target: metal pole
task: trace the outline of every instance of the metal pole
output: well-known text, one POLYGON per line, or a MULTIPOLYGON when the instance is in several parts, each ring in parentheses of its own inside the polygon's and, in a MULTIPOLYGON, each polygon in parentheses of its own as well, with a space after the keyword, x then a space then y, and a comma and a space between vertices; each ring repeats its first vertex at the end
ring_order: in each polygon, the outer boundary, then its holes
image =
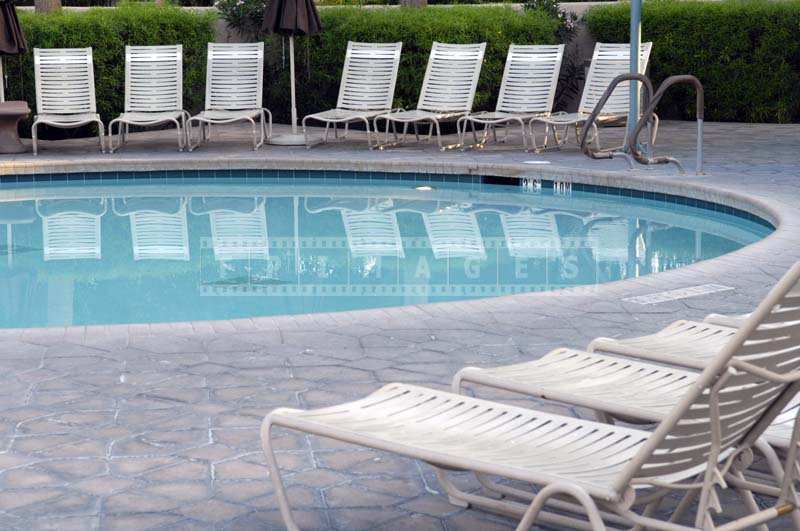
POLYGON ((291 109, 292 131, 293 136, 297 134, 297 113, 296 104, 295 81, 295 62, 294 39, 294 35, 289 35, 290 55, 290 65, 291 87, 291 109))
MULTIPOLYGON (((630 25, 630 73, 638 75, 640 68, 641 26, 642 0, 631 0, 630 25)), ((639 98, 640 92, 639 83, 630 81, 630 105, 627 126, 629 135, 633 132, 639 117, 639 98)))
POLYGON ((5 79, 3 67, 3 60, 0 54, 0 102, 5 102, 5 79))

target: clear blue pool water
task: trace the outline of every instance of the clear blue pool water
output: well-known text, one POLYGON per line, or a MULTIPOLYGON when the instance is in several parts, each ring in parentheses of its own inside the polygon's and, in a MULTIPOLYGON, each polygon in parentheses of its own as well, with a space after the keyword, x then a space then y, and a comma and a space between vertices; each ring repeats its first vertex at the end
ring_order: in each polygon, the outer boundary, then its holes
POLYGON ((336 311, 477 298, 595 284, 672 269, 727 253, 765 237, 773 228, 752 218, 669 201, 579 190, 533 189, 476 182, 429 182, 417 174, 413 180, 342 179, 328 171, 323 179, 235 179, 227 171, 224 179, 118 179, 0 185, 0 327, 17 327, 183 321, 336 311), (427 183, 434 189, 417 189, 427 183))

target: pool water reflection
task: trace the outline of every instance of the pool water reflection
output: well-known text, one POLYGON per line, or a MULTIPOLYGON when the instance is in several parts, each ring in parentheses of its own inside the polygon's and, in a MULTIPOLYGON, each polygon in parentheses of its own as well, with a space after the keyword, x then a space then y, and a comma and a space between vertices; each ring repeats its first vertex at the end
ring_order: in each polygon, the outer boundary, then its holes
POLYGON ((649 200, 580 192, 564 196, 547 189, 524 195, 518 186, 438 184, 426 192, 402 182, 280 185, 212 184, 156 185, 126 181, 124 185, 37 187, 0 196, 0 327, 183 321, 333 311, 477 298, 595 284, 672 269, 730 252, 766 236, 772 229, 753 221, 703 209, 649 200))

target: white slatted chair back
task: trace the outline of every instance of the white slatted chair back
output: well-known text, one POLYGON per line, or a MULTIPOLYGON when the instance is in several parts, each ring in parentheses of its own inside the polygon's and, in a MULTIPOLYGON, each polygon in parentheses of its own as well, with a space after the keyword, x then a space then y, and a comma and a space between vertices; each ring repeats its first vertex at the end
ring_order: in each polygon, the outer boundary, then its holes
POLYGON ((105 212, 99 214, 76 211, 60 212, 52 215, 42 216, 43 251, 44 261, 88 259, 98 260, 102 259, 101 244, 101 219, 105 212))
POLYGON ((229 210, 217 210, 210 212, 210 218, 214 256, 217 261, 240 260, 267 260, 269 256, 269 248, 266 219, 265 203, 261 200, 251 213, 245 213, 229 210))
POLYGON ((178 260, 187 261, 190 257, 186 209, 185 200, 177 213, 166 213, 155 211, 137 211, 130 214, 130 222, 133 244, 134 260, 178 260))
POLYGON ((125 112, 157 112, 178 111, 183 109, 183 77, 182 44, 167 46, 126 46, 125 97, 125 112))
POLYGON ((529 211, 518 214, 500 214, 501 221, 507 247, 510 257, 527 259, 532 258, 559 258, 563 256, 561 244, 554 213, 534 213, 529 211))
POLYGON ((264 56, 264 43, 208 43, 205 110, 233 110, 258 109, 262 107, 264 56))
POLYGON ((595 259, 599 262, 626 262, 629 257, 629 220, 624 218, 609 220, 604 220, 594 223, 590 228, 587 235, 588 240, 587 244, 592 250, 595 259))
POLYGON ((550 113, 552 109, 564 51, 564 45, 522 45, 510 44, 496 108, 498 112, 517 114, 538 113, 550 113))
MULTIPOLYGON (((588 114, 592 112, 613 79, 619 75, 630 72, 630 45, 614 43, 596 43, 591 63, 578 109, 580 113, 588 114)), ((630 107, 629 82, 619 83, 603 108, 602 115, 627 115, 630 107)), ((640 48, 640 73, 646 72, 652 46, 652 42, 643 42, 640 48)))
POLYGON ((440 113, 462 113, 471 111, 482 64, 486 43, 474 44, 448 44, 433 42, 417 108, 426 111, 440 113))
POLYGON ((357 257, 372 257, 379 256, 404 258, 404 252, 396 213, 373 211, 375 210, 359 211, 346 210, 341 211, 342 218, 351 255, 357 257))
POLYGON ((436 212, 423 214, 423 219, 435 259, 461 258, 486 259, 486 253, 484 244, 475 214, 461 211, 455 208, 451 209, 446 208, 436 212))
POLYGON ((402 42, 392 43, 363 43, 350 41, 348 45, 342 76, 337 104, 337 108, 352 110, 387 110, 392 108, 402 46, 402 42))
MULTIPOLYGON (((786 374, 800 368, 800 261, 789 270, 700 376, 694 388, 659 426, 640 452, 642 468, 633 474, 637 479, 690 477, 705 466, 712 449, 712 410, 709 391, 712 385, 719 385, 719 413, 720 438, 719 455, 723 457, 737 445, 746 440, 750 442, 761 435, 758 431, 767 427, 780 412, 790 384, 771 381, 748 372, 727 368, 733 358, 779 374, 786 374), (720 381, 719 374, 728 379, 720 381)), ((628 468, 636 468, 633 462, 628 468)))
POLYGON ((58 115, 77 114, 96 114, 96 106, 92 48, 46 49, 34 48, 34 55, 37 113, 58 115))

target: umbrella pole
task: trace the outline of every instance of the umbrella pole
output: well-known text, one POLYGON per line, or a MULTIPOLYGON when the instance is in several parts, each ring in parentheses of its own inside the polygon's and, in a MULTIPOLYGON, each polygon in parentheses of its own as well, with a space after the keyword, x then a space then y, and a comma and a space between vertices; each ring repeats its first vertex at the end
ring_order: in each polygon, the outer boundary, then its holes
MULTIPOLYGON (((296 103, 295 57, 294 56, 294 35, 289 35, 290 75, 291 116, 291 133, 287 134, 273 135, 269 142, 274 145, 295 146, 306 145, 305 135, 298 132, 298 123, 296 103)), ((310 140, 308 145, 320 142, 317 140, 310 140)))
POLYGON ((295 77, 295 59, 294 36, 290 34, 289 39, 290 57, 291 97, 291 114, 292 134, 297 136, 297 117, 296 100, 295 77))
POLYGON ((3 59, 0 54, 0 102, 5 102, 5 78, 3 66, 3 59))

